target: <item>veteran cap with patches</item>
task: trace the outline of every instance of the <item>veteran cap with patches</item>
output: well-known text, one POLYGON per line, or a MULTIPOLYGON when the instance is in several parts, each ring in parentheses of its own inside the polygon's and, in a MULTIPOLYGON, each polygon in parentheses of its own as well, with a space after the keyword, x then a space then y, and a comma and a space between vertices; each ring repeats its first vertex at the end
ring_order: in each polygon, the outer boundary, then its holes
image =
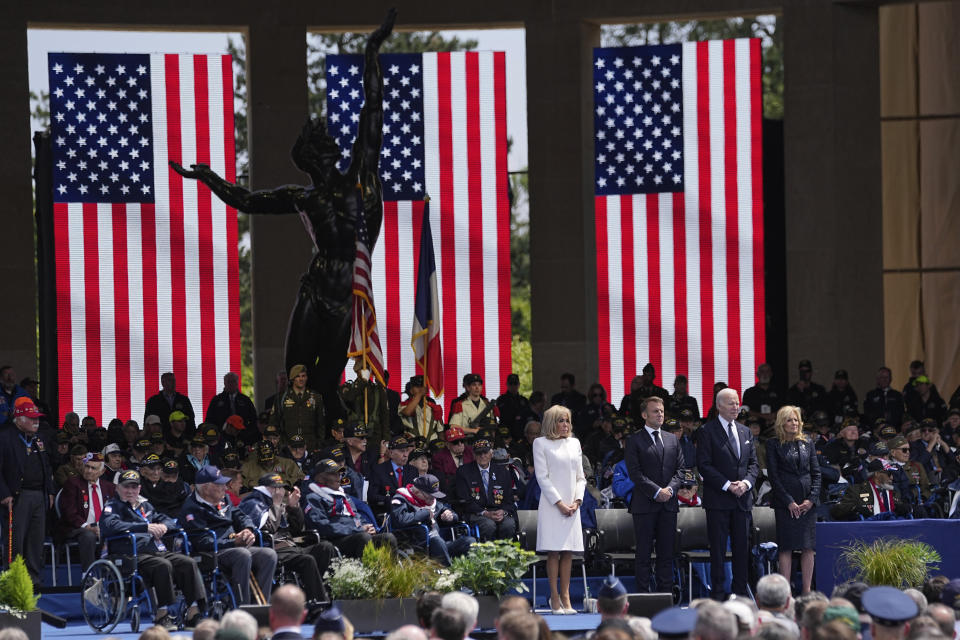
POLYGON ((122 473, 118 482, 119 486, 128 485, 139 485, 141 482, 140 473, 134 470, 127 470, 122 473))
POLYGON ((204 465, 197 473, 195 479, 195 485, 210 483, 221 484, 226 484, 230 482, 230 478, 222 474, 220 469, 212 465, 204 465))
POLYGON ((305 441, 304 437, 300 434, 295 434, 289 438, 289 448, 305 448, 305 441))
POLYGON ((222 456, 221 460, 223 468, 234 469, 238 469, 240 465, 239 457, 236 453, 232 452, 228 452, 222 456))
POLYGON ((193 436, 190 442, 191 447, 207 447, 208 445, 207 441, 204 435, 199 431, 193 436))
POLYGON ((156 432, 151 434, 148 440, 148 443, 153 444, 160 444, 164 443, 164 436, 162 432, 156 432))
POLYGON ((441 491, 439 485, 439 481, 437 477, 431 474, 416 477, 412 483, 414 487, 436 498, 441 499, 447 495, 441 491))
POLYGON ((263 432, 264 436, 275 436, 280 437, 280 432, 279 428, 275 425, 267 425, 263 432))
POLYGON ((697 485, 697 480, 695 472, 691 469, 684 469, 682 473, 680 485, 682 487, 692 487, 697 485))
POLYGON ((340 469, 340 465, 335 460, 328 458, 320 459, 315 466, 313 474, 314 477, 324 474, 335 474, 339 475, 340 469))
POLYGON ((271 473, 262 476, 258 481, 258 485, 260 486, 272 488, 283 487, 289 487, 289 485, 283 481, 283 479, 279 474, 271 473))
POLYGON ((427 451, 421 448, 416 448, 408 455, 408 463, 410 463, 414 460, 422 457, 429 458, 427 451))
POLYGON ((681 430, 682 428, 678 420, 674 418, 671 418, 664 421, 663 428, 667 431, 673 433, 681 430))
POLYGON ((256 449, 259 461, 268 461, 274 459, 276 451, 273 443, 269 441, 261 441, 256 444, 256 449))
MULTIPOLYGON (((145 438, 141 438, 136 441, 133 445, 134 449, 145 450, 149 448, 151 444, 151 440, 145 438)), ((161 443, 162 441, 162 433, 161 435, 161 443)))
POLYGON ((485 439, 481 439, 473 442, 473 449, 475 453, 480 453, 492 450, 492 445, 490 441, 485 439))
POLYGON ((347 423, 344 428, 343 432, 344 438, 365 438, 369 435, 365 426, 359 421, 354 420, 347 423))
POLYGON ((886 425, 881 427, 879 431, 879 436, 883 439, 888 440, 894 438, 897 434, 896 428, 891 425, 886 425))
POLYGON ((163 464, 163 473, 168 474, 175 474, 179 473, 179 464, 177 460, 173 459, 167 459, 163 464))
POLYGON ((413 447, 412 443, 404 436, 398 436, 391 439, 389 443, 388 448, 392 450, 397 450, 411 448, 413 447))
POLYGON ((144 466, 148 466, 152 467, 161 465, 161 458, 156 454, 148 454, 143 460, 141 464, 144 466))

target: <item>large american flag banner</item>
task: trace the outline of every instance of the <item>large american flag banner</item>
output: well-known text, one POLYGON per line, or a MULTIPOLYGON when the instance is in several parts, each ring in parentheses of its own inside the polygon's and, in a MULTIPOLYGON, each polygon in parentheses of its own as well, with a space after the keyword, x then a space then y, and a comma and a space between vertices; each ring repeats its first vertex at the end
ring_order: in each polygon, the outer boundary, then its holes
MULTIPOLYGON (((417 372, 411 342, 424 198, 429 193, 441 315, 444 393, 453 398, 460 392, 462 375, 473 372, 483 375, 488 395, 498 395, 511 366, 510 260, 505 74, 505 55, 501 52, 457 52, 453 53, 383 54, 379 56, 384 82, 384 120, 380 170, 384 201, 384 223, 373 253, 372 280, 383 351, 392 389, 402 390, 406 380, 417 372)), ((363 102, 363 57, 359 55, 329 55, 326 60, 328 132, 335 136, 342 151, 341 171, 347 168, 363 102)), ((346 377, 355 377, 349 368, 346 377)))
POLYGON ((658 384, 670 388, 677 373, 688 375, 689 391, 705 410, 711 406, 713 384, 719 380, 741 391, 754 384, 754 372, 765 353, 761 127, 761 64, 759 39, 741 39, 654 46, 594 49, 593 59, 596 263, 598 287, 598 338, 600 381, 615 399, 629 392, 630 381, 648 361, 656 367, 658 384))
POLYGON ((194 180, 182 178, 167 166, 170 159, 182 164, 205 163, 231 183, 236 180, 231 56, 213 55, 50 53, 49 58, 50 101, 53 178, 58 391, 60 411, 94 416, 100 425, 113 418, 142 420, 146 399, 160 390, 160 375, 170 370, 176 374, 178 391, 189 396, 198 413, 217 392, 223 374, 240 371, 238 256, 236 213, 194 180))

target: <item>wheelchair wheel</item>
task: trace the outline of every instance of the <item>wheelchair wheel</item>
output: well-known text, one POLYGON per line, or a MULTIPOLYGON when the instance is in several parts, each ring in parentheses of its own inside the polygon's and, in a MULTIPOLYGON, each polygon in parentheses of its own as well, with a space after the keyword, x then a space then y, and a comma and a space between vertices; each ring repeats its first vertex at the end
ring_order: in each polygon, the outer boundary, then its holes
POLYGON ((218 620, 228 611, 237 608, 237 606, 232 587, 224 577, 220 576, 213 583, 208 602, 208 617, 218 620))
POLYGON ((138 633, 139 631, 141 618, 140 613, 140 609, 138 605, 133 605, 130 616, 130 627, 132 633, 138 633))
POLYGON ((81 580, 81 605, 85 620, 93 630, 102 633, 109 633, 118 623, 126 607, 124 581, 117 567, 108 560, 100 559, 91 564, 81 580))

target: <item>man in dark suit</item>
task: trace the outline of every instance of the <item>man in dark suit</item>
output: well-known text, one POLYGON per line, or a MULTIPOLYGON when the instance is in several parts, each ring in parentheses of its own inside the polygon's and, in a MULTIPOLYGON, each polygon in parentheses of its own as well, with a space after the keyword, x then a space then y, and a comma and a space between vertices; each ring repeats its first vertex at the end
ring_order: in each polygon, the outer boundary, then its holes
POLYGON ((104 471, 104 462, 100 453, 89 453, 85 456, 82 471, 82 477, 71 477, 66 483, 59 497, 60 518, 56 527, 56 540, 60 542, 70 540, 77 542, 81 567, 84 572, 95 560, 98 543, 101 539, 99 523, 103 508, 108 500, 115 494, 115 487, 113 483, 101 477, 104 471))
POLYGON ((724 559, 728 538, 732 551, 733 578, 731 588, 736 595, 748 595, 749 533, 752 517, 753 495, 752 490, 759 472, 755 443, 749 428, 735 422, 740 408, 737 392, 729 387, 718 392, 716 402, 718 417, 711 419, 702 427, 697 447, 697 468, 704 480, 703 502, 707 515, 708 536, 710 540, 712 596, 721 601, 727 599, 724 590, 724 559))
POLYGON ((516 533, 515 506, 512 475, 505 465, 492 464, 492 444, 487 440, 477 440, 473 445, 475 461, 461 466, 456 472, 455 493, 462 506, 462 511, 468 524, 478 526, 481 541, 497 539, 512 539, 516 533))
POLYGON ((268 617, 273 640, 303 640, 301 626, 306 616, 306 604, 304 592, 294 584, 286 584, 276 589, 272 596, 268 617))
POLYGON ((635 526, 636 546, 635 574, 638 592, 649 592, 651 560, 650 553, 656 538, 656 586, 658 592, 673 592, 673 552, 676 535, 678 504, 676 495, 683 477, 684 458, 677 436, 662 429, 665 415, 664 401, 658 397, 648 397, 639 405, 644 426, 628 439, 624 452, 627 470, 634 487, 629 509, 633 516, 635 526))
POLYGON ((395 491, 400 487, 410 484, 418 474, 417 469, 407 463, 409 455, 413 448, 412 444, 406 437, 398 436, 391 439, 388 448, 388 455, 390 459, 373 467, 370 480, 370 487, 368 493, 368 502, 375 513, 384 513, 389 511, 392 498, 395 491))
POLYGON ((192 437, 195 426, 195 414, 191 402, 188 397, 176 391, 176 379, 174 373, 168 372, 161 375, 161 383, 162 389, 155 395, 150 397, 146 402, 144 423, 149 416, 154 415, 160 418, 164 435, 170 435, 169 415, 176 410, 185 414, 186 436, 192 437))
POLYGON ((240 379, 238 373, 229 372, 223 376, 224 391, 210 399, 205 416, 205 422, 213 423, 219 430, 231 415, 238 415, 244 420, 245 430, 256 430, 258 413, 252 400, 246 395, 240 392, 240 379))

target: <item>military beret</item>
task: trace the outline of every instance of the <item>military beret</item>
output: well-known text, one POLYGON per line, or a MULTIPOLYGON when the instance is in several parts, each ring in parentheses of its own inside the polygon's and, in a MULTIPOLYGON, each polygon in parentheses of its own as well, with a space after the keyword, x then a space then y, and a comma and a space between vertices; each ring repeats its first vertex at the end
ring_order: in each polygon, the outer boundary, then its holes
POLYGON ((301 374, 307 373, 307 369, 305 365, 301 364, 294 364, 290 369, 288 373, 288 378, 291 380, 301 374))
POLYGON ((471 384, 476 383, 483 383, 483 379, 479 374, 475 373, 469 373, 463 376, 463 386, 465 387, 471 384))

